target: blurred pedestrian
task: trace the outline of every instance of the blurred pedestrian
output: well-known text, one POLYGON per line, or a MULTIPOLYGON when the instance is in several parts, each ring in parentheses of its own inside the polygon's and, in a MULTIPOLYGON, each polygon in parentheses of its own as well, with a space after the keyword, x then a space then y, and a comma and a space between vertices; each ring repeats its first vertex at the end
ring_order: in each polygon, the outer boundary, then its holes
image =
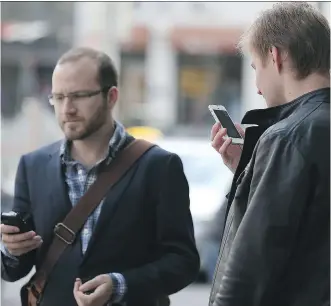
POLYGON ((168 295, 177 292, 194 281, 199 271, 199 257, 195 244, 191 214, 189 208, 189 189, 180 158, 156 146, 146 147, 147 143, 137 142, 126 131, 121 123, 113 119, 112 112, 119 95, 117 73, 111 60, 106 54, 87 48, 76 48, 69 51, 60 58, 54 70, 52 80, 52 93, 49 98, 59 124, 64 134, 65 139, 20 157, 17 175, 13 210, 31 214, 35 229, 25 234, 17 234, 17 228, 1 224, 2 238, 2 276, 5 280, 14 281, 21 279, 35 266, 37 273, 21 293, 23 299, 31 299, 34 306, 38 299, 41 306, 107 305, 146 306, 169 305, 168 295), (137 155, 138 148, 144 148, 145 152, 135 164, 116 180, 111 189, 107 186, 120 171, 137 155), (95 202, 95 207, 90 214, 91 202, 95 202), (103 194, 99 191, 103 188, 109 189, 103 194), (83 221, 80 228, 77 220, 83 221), (76 238, 74 227, 78 229, 76 238), (136 148, 134 157, 132 148, 136 148))
POLYGON ((246 129, 243 150, 237 145, 231 145, 231 139, 223 140, 226 131, 219 125, 213 126, 211 134, 213 147, 221 154, 224 162, 234 173, 232 188, 228 197, 227 218, 209 303, 210 306, 320 306, 329 305, 330 299, 330 80, 330 29, 327 19, 308 3, 294 2, 282 2, 263 12, 244 35, 240 44, 241 49, 248 52, 252 59, 252 67, 255 71, 257 91, 265 98, 268 108, 250 111, 243 117, 242 124, 258 124, 246 129))

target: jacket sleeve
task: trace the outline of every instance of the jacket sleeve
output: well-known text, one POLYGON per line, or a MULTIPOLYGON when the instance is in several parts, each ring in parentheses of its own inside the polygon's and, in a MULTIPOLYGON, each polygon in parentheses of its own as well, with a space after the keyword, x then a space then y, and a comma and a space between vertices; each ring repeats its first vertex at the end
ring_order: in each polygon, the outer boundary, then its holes
POLYGON ((258 306, 273 305, 271 298, 274 293, 275 284, 284 270, 289 258, 308 199, 310 180, 309 166, 294 145, 280 138, 282 136, 265 136, 257 146, 253 172, 246 212, 240 225, 232 245, 231 250, 222 281, 215 298, 214 306, 258 306))
MULTIPOLYGON (((7 257, 5 254, 2 254, 1 259, 1 275, 4 280, 12 282, 16 281, 26 276, 31 270, 34 264, 35 258, 35 251, 32 251, 24 255, 15 258, 19 259, 14 263, 12 258, 7 257)), ((24 155, 19 162, 15 183, 15 193, 14 197, 13 210, 17 211, 26 212, 30 212, 30 204, 28 188, 26 173, 25 160, 24 162, 24 155)))
POLYGON ((145 299, 155 299, 161 296, 172 294, 184 288, 195 280, 199 271, 200 262, 195 243, 192 219, 189 207, 189 189, 180 158, 176 155, 171 155, 162 167, 165 171, 163 174, 159 173, 162 179, 154 187, 157 191, 156 216, 158 247, 161 254, 157 260, 141 267, 126 271, 122 273, 126 281, 127 287, 127 292, 124 300, 134 304, 145 299))

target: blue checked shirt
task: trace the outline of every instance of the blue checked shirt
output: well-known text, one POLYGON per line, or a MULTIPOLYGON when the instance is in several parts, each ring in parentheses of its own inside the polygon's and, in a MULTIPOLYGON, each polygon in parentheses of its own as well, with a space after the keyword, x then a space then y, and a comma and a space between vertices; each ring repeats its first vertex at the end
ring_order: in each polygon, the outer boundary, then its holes
MULTIPOLYGON (((109 148, 105 158, 101 160, 95 165, 91 169, 87 169, 78 162, 72 159, 69 148, 71 143, 64 141, 60 149, 60 157, 62 162, 65 166, 65 180, 68 187, 70 200, 73 206, 75 205, 88 189, 96 180, 98 170, 101 165, 108 164, 113 160, 116 155, 123 147, 126 141, 127 134, 124 127, 118 122, 116 122, 115 130, 109 142, 109 148)), ((103 203, 102 200, 100 204, 88 218, 81 232, 81 236, 82 254, 86 252, 90 239, 99 217, 103 203)), ((109 273, 110 276, 113 282, 113 291, 111 299, 111 303, 120 303, 127 289, 124 277, 118 273, 109 273)), ((1 250, 3 254, 13 259, 13 261, 17 260, 15 257, 8 253, 3 244, 1 244, 1 250)))
MULTIPOLYGON (((87 169, 77 161, 73 160, 70 154, 69 145, 68 141, 63 143, 60 149, 60 155, 62 162, 65 166, 65 180, 67 184, 69 192, 69 197, 73 206, 75 205, 88 189, 97 179, 97 173, 100 166, 101 165, 109 164, 123 147, 126 141, 127 134, 124 128, 120 123, 116 122, 115 130, 110 140, 107 154, 104 159, 100 160, 97 164, 90 169, 87 169)), ((103 200, 87 220, 82 230, 81 234, 82 254, 86 252, 89 242, 98 220, 103 203, 103 200)), ((109 273, 113 281, 113 292, 111 302, 115 303, 119 303, 122 299, 126 291, 126 285, 124 277, 118 273, 109 273)))

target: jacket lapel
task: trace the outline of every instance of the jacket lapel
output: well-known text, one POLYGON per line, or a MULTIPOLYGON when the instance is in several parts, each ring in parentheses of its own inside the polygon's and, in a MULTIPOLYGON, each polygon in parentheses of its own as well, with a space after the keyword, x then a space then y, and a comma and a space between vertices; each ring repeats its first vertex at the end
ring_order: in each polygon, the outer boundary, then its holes
POLYGON ((112 226, 112 221, 119 207, 120 203, 121 197, 128 187, 132 177, 134 173, 134 167, 128 171, 108 192, 104 199, 99 218, 96 225, 86 251, 84 255, 83 264, 86 259, 89 255, 94 244, 98 236, 103 230, 105 226, 112 226))
POLYGON ((68 191, 66 186, 64 174, 60 156, 60 143, 55 149, 55 150, 49 154, 49 162, 46 168, 46 177, 50 184, 50 205, 54 207, 54 211, 58 212, 57 214, 58 218, 62 221, 67 213, 71 210, 72 206, 68 195, 68 191))
POLYGON ((44 219, 38 233, 42 235, 44 242, 39 254, 38 253, 39 260, 43 260, 46 254, 47 249, 51 243, 54 234, 53 233, 54 226, 59 222, 61 222, 72 207, 66 189, 59 152, 60 146, 60 141, 52 146, 47 157, 47 159, 44 164, 44 169, 40 179, 43 181, 39 184, 40 188, 41 205, 39 218, 44 219))

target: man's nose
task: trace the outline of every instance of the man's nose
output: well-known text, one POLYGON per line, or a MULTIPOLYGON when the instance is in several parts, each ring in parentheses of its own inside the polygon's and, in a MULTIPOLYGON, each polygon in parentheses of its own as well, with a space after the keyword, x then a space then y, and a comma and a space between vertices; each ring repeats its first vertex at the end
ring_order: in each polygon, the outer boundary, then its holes
POLYGON ((62 105, 62 112, 65 113, 73 114, 77 112, 77 110, 74 104, 70 99, 69 97, 65 97, 62 105))

